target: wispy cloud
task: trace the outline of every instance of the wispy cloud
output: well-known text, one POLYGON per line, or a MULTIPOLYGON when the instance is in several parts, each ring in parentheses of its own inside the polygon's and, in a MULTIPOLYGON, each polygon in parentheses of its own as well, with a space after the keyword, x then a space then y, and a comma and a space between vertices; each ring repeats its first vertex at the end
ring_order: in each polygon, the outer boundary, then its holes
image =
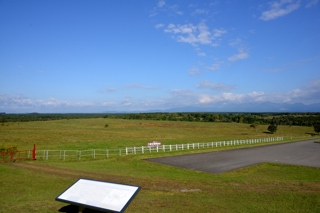
POLYGON ((318 5, 316 4, 320 1, 318 0, 310 0, 305 7, 308 8, 310 8, 316 5, 318 5))
POLYGON ((300 0, 296 1, 292 0, 281 0, 279 1, 275 1, 268 4, 270 4, 270 8, 268 10, 264 11, 260 17, 261 20, 267 21, 275 19, 288 14, 299 8, 300 4, 300 0))
POLYGON ((67 101, 59 100, 54 98, 50 98, 47 100, 36 100, 20 95, 8 96, 10 95, 0 95, 0 105, 3 110, 6 106, 12 109, 22 109, 29 108, 50 107, 85 107, 92 106, 95 104, 92 102, 79 102, 67 101))
POLYGON ((233 62, 238 60, 242 60, 248 58, 249 56, 249 54, 245 51, 241 49, 240 49, 237 54, 234 55, 228 58, 228 60, 233 62))
POLYGON ((126 88, 141 89, 156 89, 158 88, 154 86, 150 86, 139 84, 131 84, 124 87, 126 88))
POLYGON ((198 52, 198 56, 202 57, 206 56, 206 53, 202 52, 198 52))
POLYGON ((154 26, 156 27, 155 28, 159 29, 160 28, 164 27, 164 24, 158 24, 154 26))
MULTIPOLYGON (((192 105, 201 105, 203 104, 207 106, 211 104, 216 104, 220 103, 229 104, 238 104, 252 102, 262 103, 262 102, 285 103, 302 103, 306 104, 319 103, 320 101, 320 78, 314 80, 308 84, 300 88, 295 89, 287 92, 280 92, 268 93, 261 91, 255 91, 248 93, 238 94, 240 93, 225 92, 218 94, 213 95, 202 93, 196 93, 192 91, 184 90, 175 90, 175 92, 171 92, 175 100, 183 99, 185 103, 192 103, 192 105)), ((227 89, 232 90, 233 86, 226 85, 222 83, 213 83, 209 81, 204 81, 198 85, 198 88, 205 88, 214 90, 218 90, 227 89)))
POLYGON ((320 78, 319 78, 311 81, 311 82, 304 86, 300 88, 293 90, 289 92, 288 93, 286 97, 287 97, 287 102, 295 103, 296 102, 300 102, 308 104, 313 103, 320 102, 320 78))
POLYGON ((222 83, 214 83, 207 80, 206 80, 202 82, 198 85, 197 84, 197 88, 204 89, 209 89, 219 91, 229 91, 234 90, 235 87, 231 85, 227 85, 222 83))
POLYGON ((198 67, 194 66, 187 71, 189 75, 194 76, 202 74, 201 73, 200 69, 198 67))
POLYGON ((178 15, 180 16, 184 14, 184 12, 180 10, 179 11, 179 6, 176 4, 173 5, 167 4, 168 3, 164 0, 159 0, 155 6, 150 10, 150 17, 154 17, 158 15, 158 14, 162 12, 166 13, 171 16, 174 15, 178 15))
POLYGON ((196 66, 194 66, 187 71, 189 75, 194 76, 198 76, 202 74, 203 73, 211 71, 216 71, 220 69, 220 64, 218 63, 213 64, 210 66, 206 66, 205 64, 201 63, 198 64, 203 68, 201 69, 200 69, 196 66))
POLYGON ((221 91, 224 93, 216 94, 201 93, 183 89, 172 89, 169 93, 170 97, 159 97, 155 100, 148 99, 144 100, 136 100, 126 97, 122 100, 117 101, 109 100, 98 102, 65 101, 54 98, 50 98, 46 100, 35 100, 31 98, 20 95, 11 96, 11 95, 0 94, 0 110, 6 112, 56 112, 61 112, 62 110, 70 112, 76 112, 90 109, 107 110, 130 110, 143 109, 145 110, 166 108, 181 106, 194 106, 224 104, 238 104, 252 102, 256 102, 260 103, 264 102, 285 103, 303 103, 305 104, 320 103, 320 78, 318 78, 301 87, 285 92, 280 92, 268 93, 261 91, 255 91, 247 93, 233 93, 229 91, 234 90, 234 86, 221 83, 216 83, 208 81, 201 82, 197 87, 199 89, 208 89, 217 91, 221 91))
POLYGON ((227 31, 223 29, 218 29, 210 30, 208 26, 203 22, 202 22, 197 25, 189 24, 181 25, 169 24, 167 28, 163 32, 170 33, 171 33, 178 36, 175 37, 178 42, 182 42, 191 44, 191 45, 195 46, 199 44, 216 46, 216 43, 212 42, 224 34, 228 32, 227 31))
POLYGON ((306 58, 294 61, 287 63, 282 66, 274 68, 270 68, 258 69, 265 72, 278 72, 294 67, 300 66, 311 62, 316 61, 320 59, 320 58, 319 54, 318 56, 310 57, 311 58, 306 58))
POLYGON ((208 14, 208 11, 204 9, 197 9, 191 14, 195 15, 202 14, 208 14))
POLYGON ((217 64, 213 64, 210 66, 205 66, 206 69, 210 71, 215 71, 220 69, 220 64, 216 63, 217 64))
POLYGON ((160 0, 158 3, 158 7, 163 7, 166 3, 164 0, 160 0))

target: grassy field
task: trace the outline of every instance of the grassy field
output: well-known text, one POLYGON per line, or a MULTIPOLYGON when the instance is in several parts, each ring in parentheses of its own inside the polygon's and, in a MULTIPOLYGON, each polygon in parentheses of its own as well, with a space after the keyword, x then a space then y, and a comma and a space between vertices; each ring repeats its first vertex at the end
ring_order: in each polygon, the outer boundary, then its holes
POLYGON ((21 149, 32 149, 35 143, 38 149, 86 149, 113 148, 131 146, 145 146, 147 142, 156 140, 161 141, 165 144, 177 144, 199 142, 206 142, 224 140, 261 138, 281 136, 291 138, 309 137, 311 133, 314 133, 313 127, 283 126, 278 126, 278 131, 274 134, 268 134, 267 125, 259 125, 257 132, 248 124, 228 123, 210 123, 188 122, 161 121, 131 120, 96 118, 98 119, 80 119, 66 120, 11 123, 0 126, 0 144, 12 144, 16 145, 21 149), (104 126, 108 123, 108 127, 104 126))
MULTIPOLYGON (((141 190, 125 212, 320 212, 320 169, 308 167, 270 163, 265 163, 217 175, 162 165, 142 160, 149 157, 168 155, 168 153, 123 156, 97 160, 79 161, 50 161, 40 160, 36 161, 4 162, 0 163, 0 212, 57 212, 68 204, 54 201, 57 196, 79 178, 88 178, 141 186, 141 190)), ((260 125, 257 132, 247 124, 225 123, 197 123, 183 122, 105 119, 83 119, 17 123, 10 123, 0 127, 0 143, 17 145, 21 149, 32 149, 34 142, 39 149, 78 149, 111 148, 146 145, 148 141, 158 140, 166 144, 185 143, 282 136, 289 140, 310 139, 310 133, 314 133, 312 127, 279 126, 275 135, 267 134, 267 126, 260 125)), ((174 152, 169 154, 182 154, 174 152)))

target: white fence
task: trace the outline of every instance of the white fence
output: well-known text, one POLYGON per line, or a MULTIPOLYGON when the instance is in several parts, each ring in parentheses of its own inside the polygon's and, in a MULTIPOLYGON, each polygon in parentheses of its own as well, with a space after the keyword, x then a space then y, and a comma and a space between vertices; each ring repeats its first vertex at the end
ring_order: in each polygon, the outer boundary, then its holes
POLYGON ((118 156, 134 154, 154 153, 161 152, 181 151, 184 150, 199 149, 219 147, 240 145, 261 143, 274 142, 283 140, 283 137, 275 137, 271 138, 248 139, 244 140, 236 140, 213 142, 192 143, 184 144, 167 145, 155 146, 146 146, 132 147, 128 147, 117 149, 103 149, 81 150, 37 150, 36 153, 37 159, 50 160, 56 159, 57 160, 74 160, 95 159, 108 158, 114 156, 118 156))

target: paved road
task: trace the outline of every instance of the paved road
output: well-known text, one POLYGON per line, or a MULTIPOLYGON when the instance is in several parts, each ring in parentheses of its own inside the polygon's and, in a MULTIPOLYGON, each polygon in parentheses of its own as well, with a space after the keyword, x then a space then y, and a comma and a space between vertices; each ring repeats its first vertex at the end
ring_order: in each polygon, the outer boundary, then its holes
POLYGON ((265 146, 223 151, 219 151, 207 153, 195 154, 191 154, 180 156, 168 157, 149 159, 147 160, 150 161, 184 168, 212 173, 220 173, 264 162, 276 162, 286 164, 290 164, 308 166, 320 168, 320 143, 314 143, 314 140, 309 140, 305 141, 291 143, 280 144, 265 146))

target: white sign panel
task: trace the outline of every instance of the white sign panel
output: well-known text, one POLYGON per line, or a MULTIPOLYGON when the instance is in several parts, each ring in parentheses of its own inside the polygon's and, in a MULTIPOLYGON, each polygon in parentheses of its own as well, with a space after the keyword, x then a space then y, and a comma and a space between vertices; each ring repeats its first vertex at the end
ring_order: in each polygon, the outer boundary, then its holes
POLYGON ((55 199, 60 201, 74 204, 80 206, 102 210, 105 210, 117 212, 123 212, 132 199, 140 189, 140 187, 107 182, 97 181, 85 179, 80 179, 60 195, 55 199))
POLYGON ((152 141, 154 142, 149 142, 148 141, 147 146, 161 146, 162 143, 157 141, 152 141))

